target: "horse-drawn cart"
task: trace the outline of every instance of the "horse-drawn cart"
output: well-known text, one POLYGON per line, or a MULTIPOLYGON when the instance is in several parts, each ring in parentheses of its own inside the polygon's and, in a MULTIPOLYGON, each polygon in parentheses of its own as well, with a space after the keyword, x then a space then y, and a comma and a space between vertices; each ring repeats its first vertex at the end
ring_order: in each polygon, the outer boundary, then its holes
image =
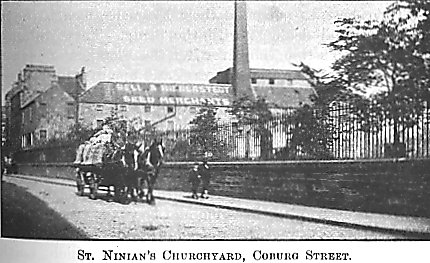
POLYGON ((114 188, 114 198, 120 198, 124 195, 125 179, 124 179, 128 172, 128 168, 124 166, 121 159, 122 155, 120 149, 108 143, 93 143, 87 142, 87 143, 80 145, 77 151, 76 159, 74 163, 76 168, 76 176, 77 194, 82 196, 86 187, 90 188, 90 193, 89 197, 96 200, 99 188, 106 188, 109 194, 111 194, 111 188, 114 188))
POLYGON ((109 140, 103 141, 98 140, 88 141, 78 147, 75 161, 77 194, 84 195, 84 191, 86 187, 90 189, 90 199, 96 199, 98 191, 101 187, 107 188, 108 194, 111 194, 111 188, 114 187, 114 197, 121 200, 135 194, 141 198, 145 195, 148 203, 153 204, 155 201, 153 193, 153 189, 157 178, 164 154, 164 147, 161 141, 154 140, 151 145, 143 150, 132 144, 127 142, 121 147, 109 140), (146 185, 146 195, 144 192, 144 185, 146 185))

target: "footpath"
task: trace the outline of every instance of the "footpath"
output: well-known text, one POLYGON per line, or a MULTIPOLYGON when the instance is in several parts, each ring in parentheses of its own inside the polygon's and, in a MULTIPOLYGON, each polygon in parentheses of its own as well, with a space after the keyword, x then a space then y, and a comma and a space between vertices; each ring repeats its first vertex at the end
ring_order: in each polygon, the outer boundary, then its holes
MULTIPOLYGON (((423 239, 430 240, 430 218, 402 216, 383 214, 349 211, 306 206, 264 201, 210 195, 208 199, 191 199, 191 193, 176 191, 170 191, 156 190, 155 194, 157 198, 167 200, 232 210, 255 213, 286 218, 306 221, 361 229, 389 233, 401 233, 413 239, 423 239)), ((42 182, 75 187, 76 185, 73 180, 23 175, 7 175, 19 178, 42 182)))

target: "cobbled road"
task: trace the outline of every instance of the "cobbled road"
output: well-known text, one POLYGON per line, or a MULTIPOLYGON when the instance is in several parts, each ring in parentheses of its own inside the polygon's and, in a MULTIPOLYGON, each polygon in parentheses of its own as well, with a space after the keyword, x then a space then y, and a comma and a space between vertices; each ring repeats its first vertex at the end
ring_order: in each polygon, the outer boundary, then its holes
MULTIPOLYGON (((75 194, 75 188, 25 180, 11 177, 7 177, 3 179, 8 183, 24 188, 30 194, 44 202, 48 208, 52 209, 68 222, 84 233, 90 239, 137 239, 141 240, 154 239, 162 240, 185 239, 313 239, 402 239, 402 236, 314 223, 230 210, 163 200, 157 200, 157 204, 153 206, 141 202, 126 204, 122 204, 114 202, 109 202, 105 199, 92 200, 85 196, 81 197, 75 194)), ((63 239, 74 239, 64 234, 63 239)), ((11 196, 2 196, 3 202, 11 196)), ((3 218, 9 215, 3 213, 3 218)), ((42 226, 45 222, 38 222, 42 226)), ((5 183, 3 187, 8 187, 5 183)))

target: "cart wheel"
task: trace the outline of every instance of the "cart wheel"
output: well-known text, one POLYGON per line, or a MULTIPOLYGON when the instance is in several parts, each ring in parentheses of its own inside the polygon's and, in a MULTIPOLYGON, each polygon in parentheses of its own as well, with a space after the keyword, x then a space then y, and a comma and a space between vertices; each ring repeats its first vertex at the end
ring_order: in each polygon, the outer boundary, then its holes
POLYGON ((90 193, 89 197, 94 200, 98 199, 97 198, 98 183, 97 182, 95 178, 93 177, 91 178, 90 187, 90 193))
POLYGON ((77 191, 77 195, 82 196, 84 195, 84 192, 85 184, 82 178, 82 176, 78 171, 76 178, 77 191))

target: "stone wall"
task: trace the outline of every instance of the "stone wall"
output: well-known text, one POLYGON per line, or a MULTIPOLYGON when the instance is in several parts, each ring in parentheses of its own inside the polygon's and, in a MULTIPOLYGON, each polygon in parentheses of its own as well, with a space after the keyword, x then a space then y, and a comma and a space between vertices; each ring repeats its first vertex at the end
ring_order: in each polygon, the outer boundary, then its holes
MULTIPOLYGON (((381 213, 430 217, 430 160, 393 160, 342 161, 256 162, 210 163, 212 177, 210 194, 262 200, 348 210, 381 213)), ((166 163, 159 176, 156 188, 167 190, 190 191, 190 184, 187 179, 193 163, 166 163)), ((73 178, 73 169, 65 165, 60 167, 52 166, 28 166, 20 165, 20 172, 32 174, 73 178)))

